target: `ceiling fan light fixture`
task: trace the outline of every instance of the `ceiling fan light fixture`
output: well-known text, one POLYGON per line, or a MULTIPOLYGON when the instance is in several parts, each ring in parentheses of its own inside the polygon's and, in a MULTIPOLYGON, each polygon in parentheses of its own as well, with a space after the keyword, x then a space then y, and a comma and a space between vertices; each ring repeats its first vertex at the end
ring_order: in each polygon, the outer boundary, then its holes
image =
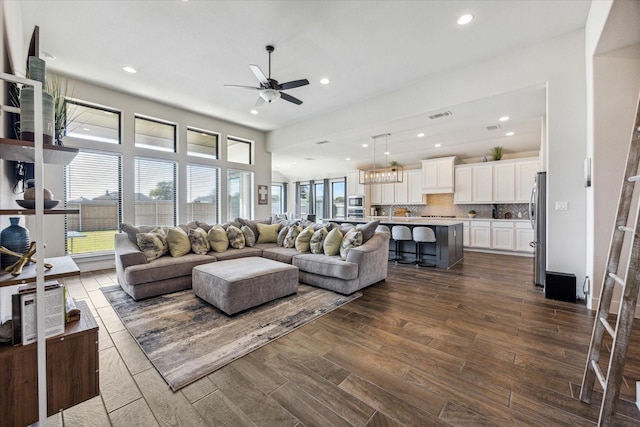
POLYGON ((260 92, 260 97, 262 97, 265 101, 270 103, 275 100, 279 99, 281 95, 279 91, 272 89, 265 89, 260 92))

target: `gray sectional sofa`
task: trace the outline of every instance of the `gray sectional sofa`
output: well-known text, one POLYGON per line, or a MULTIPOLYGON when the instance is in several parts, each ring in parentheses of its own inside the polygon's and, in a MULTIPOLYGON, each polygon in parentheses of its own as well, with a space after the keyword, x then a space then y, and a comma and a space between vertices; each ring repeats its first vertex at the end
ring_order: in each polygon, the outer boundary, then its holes
POLYGON ((361 245, 351 249, 344 260, 338 255, 332 256, 307 252, 299 252, 295 249, 282 247, 274 243, 257 243, 252 247, 245 247, 241 249, 228 249, 223 252, 209 252, 203 255, 191 253, 175 258, 168 254, 149 261, 137 244, 132 241, 127 233, 120 233, 115 236, 115 257, 117 277, 121 287, 132 297, 137 300, 192 288, 192 269, 197 265, 229 259, 245 257, 262 257, 296 266, 299 270, 299 278, 300 282, 344 294, 349 294, 385 279, 387 275, 388 243, 391 236, 388 227, 378 225, 373 236, 361 245))

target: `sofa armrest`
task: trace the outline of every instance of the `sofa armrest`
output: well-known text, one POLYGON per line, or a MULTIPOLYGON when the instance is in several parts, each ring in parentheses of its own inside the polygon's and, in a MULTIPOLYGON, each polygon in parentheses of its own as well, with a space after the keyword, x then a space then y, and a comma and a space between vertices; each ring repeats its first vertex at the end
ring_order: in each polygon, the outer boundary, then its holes
POLYGON ((149 263, 146 257, 134 242, 130 241, 126 233, 120 233, 115 235, 115 252, 117 264, 119 264, 123 270, 132 265, 145 264, 149 263))
POLYGON ((383 232, 376 232, 373 237, 362 245, 351 249, 347 254, 346 261, 356 263, 360 265, 365 264, 381 262, 387 263, 388 254, 389 248, 388 244, 390 237, 389 233, 383 232))

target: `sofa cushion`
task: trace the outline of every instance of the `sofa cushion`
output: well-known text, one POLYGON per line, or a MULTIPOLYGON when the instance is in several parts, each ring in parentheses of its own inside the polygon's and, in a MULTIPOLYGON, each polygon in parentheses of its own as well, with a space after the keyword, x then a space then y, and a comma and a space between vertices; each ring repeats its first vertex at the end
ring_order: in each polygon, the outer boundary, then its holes
POLYGON ((262 243, 276 243, 278 238, 278 233, 281 227, 281 224, 267 224, 257 223, 256 225, 258 232, 257 237, 257 242, 262 243))
POLYGON ((188 235, 191 245, 191 249, 194 253, 203 255, 208 253, 210 249, 210 244, 207 238, 207 232, 201 228, 189 229, 188 235))
POLYGON ((262 256, 263 250, 259 248, 253 247, 248 247, 246 246, 240 249, 230 248, 226 252, 216 253, 215 256, 216 260, 220 261, 229 259, 233 259, 245 257, 258 257, 262 256))
POLYGON ((289 225, 285 225, 284 227, 283 225, 278 233, 276 244, 277 242, 277 246, 282 246, 284 245, 284 241, 290 227, 289 225))
POLYGON ((374 234, 380 222, 379 220, 374 220, 376 221, 371 221, 365 224, 357 224, 356 229, 362 232, 362 244, 366 243, 374 234))
POLYGON ((162 256, 168 252, 168 247, 166 238, 163 232, 157 232, 153 231, 148 233, 137 233, 136 237, 138 246, 149 262, 162 256))
POLYGON ((220 224, 216 224, 208 231, 207 238, 210 244, 212 250, 216 252, 222 252, 226 251, 229 245, 229 241, 225 230, 220 224))
POLYGON ((167 229, 167 241, 170 253, 172 257, 178 257, 182 256, 191 252, 191 244, 189 238, 187 234, 184 230, 179 227, 175 227, 167 229))
POLYGON ((154 260, 151 263, 134 265, 127 267, 124 272, 124 279, 128 285, 138 285, 144 283, 148 283, 168 280, 186 276, 190 277, 194 266, 210 262, 215 262, 215 258, 208 255, 201 255, 189 253, 179 258, 175 258, 168 256, 164 256, 154 260))
POLYGON ((328 233, 327 229, 324 227, 316 231, 315 231, 310 241, 310 251, 314 254, 320 254, 324 253, 323 243, 328 233))
POLYGON ((249 247, 253 247, 256 242, 256 237, 254 233, 251 228, 245 225, 244 224, 241 228, 244 237, 245 245, 249 247))
POLYGON ((227 236, 229 240, 229 245, 233 248, 238 249, 242 249, 245 245, 244 235, 240 229, 232 225, 227 228, 227 236))
POLYGON ((313 225, 309 225, 309 226, 302 230, 298 235, 295 242, 295 248, 300 252, 309 252, 310 248, 310 241, 312 236, 314 232, 313 225))
POLYGON ((341 244, 343 236, 339 228, 335 228, 329 232, 325 238, 323 244, 323 248, 325 256, 331 256, 339 254, 341 244))
POLYGON ((291 264, 293 257, 300 254, 295 248, 273 247, 271 248, 264 248, 262 256, 265 258, 285 263, 291 264))
POLYGON ((196 223, 198 227, 203 229, 204 231, 208 233, 213 226, 207 223, 200 221, 196 221, 196 223))
POLYGON ((148 233, 157 228, 162 228, 166 236, 166 230, 159 226, 153 225, 149 225, 135 226, 130 224, 124 223, 120 223, 120 230, 125 233, 126 233, 130 241, 137 244, 137 233, 148 233))
POLYGON ((362 232, 354 228, 348 232, 343 238, 340 247, 340 255, 343 260, 346 259, 348 252, 353 248, 362 245, 362 232))
POLYGON ((334 256, 328 256, 320 254, 300 254, 292 258, 292 264, 300 269, 300 270, 318 275, 338 278, 344 280, 356 279, 358 276, 358 264, 344 261, 340 257, 334 256))
POLYGON ((291 226, 288 231, 287 235, 284 240, 283 245, 283 247, 288 248, 294 248, 295 246, 295 240, 302 230, 302 226, 291 226))

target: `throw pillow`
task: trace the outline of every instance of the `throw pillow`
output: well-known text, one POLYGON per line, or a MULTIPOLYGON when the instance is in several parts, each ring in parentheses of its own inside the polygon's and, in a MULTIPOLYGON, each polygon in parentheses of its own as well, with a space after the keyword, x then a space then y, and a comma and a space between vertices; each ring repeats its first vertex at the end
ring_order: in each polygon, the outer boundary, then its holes
POLYGON ((225 229, 219 224, 215 224, 208 233, 207 238, 210 244, 212 250, 216 252, 222 252, 226 251, 229 245, 229 241, 225 229))
POLYGON ((160 232, 138 233, 136 236, 138 246, 149 262, 150 261, 156 259, 167 253, 168 248, 166 239, 160 228, 160 232))
POLYGON ((191 245, 191 249, 194 253, 204 255, 208 253, 210 249, 210 245, 207 239, 207 233, 203 229, 198 227, 199 228, 191 229, 189 230, 188 235, 191 245))
POLYGON ((362 232, 362 244, 368 241, 374 235, 377 228, 380 223, 379 219, 374 221, 371 221, 365 224, 357 224, 356 229, 362 232))
POLYGON ((196 223, 198 227, 203 229, 204 231, 208 233, 212 227, 212 225, 206 223, 201 221, 196 221, 196 223))
POLYGON ((137 233, 148 233, 152 231, 157 228, 163 228, 154 225, 138 226, 130 225, 132 224, 120 223, 120 231, 127 233, 129 240, 134 243, 137 243, 137 233))
POLYGON ((362 232, 358 230, 355 227, 347 233, 343 238, 340 247, 340 255, 343 260, 346 259, 348 252, 355 247, 362 245, 363 236, 362 238, 362 232))
POLYGON ((179 257, 188 254, 191 250, 191 244, 189 238, 187 234, 184 230, 179 227, 175 227, 167 229, 167 242, 169 247, 169 251, 172 257, 179 257))
POLYGON ((340 247, 343 237, 342 233, 341 233, 339 228, 335 228, 329 232, 325 238, 323 244, 323 248, 325 255, 330 256, 336 255, 340 252, 340 247))
POLYGON ((277 246, 283 246, 284 242, 284 240, 287 234, 290 227, 289 225, 285 225, 287 226, 283 226, 280 230, 277 237, 277 246))
POLYGON ((277 243, 278 236, 278 232, 281 226, 280 224, 271 224, 269 225, 260 223, 256 223, 257 228, 258 232, 258 243, 277 243))
POLYGON ((239 218, 236 220, 242 225, 240 226, 245 225, 249 227, 253 231, 255 236, 259 236, 259 230, 257 226, 257 224, 271 224, 271 219, 270 217, 266 219, 252 220, 247 219, 239 218))
POLYGON ((302 226, 291 226, 283 242, 283 247, 288 248, 294 248, 296 239, 302 230, 302 226))
POLYGON ((240 229, 232 225, 227 228, 227 236, 229 240, 229 245, 233 248, 238 249, 242 249, 245 245, 244 235, 240 229))
POLYGON ((254 233, 251 228, 245 225, 241 226, 241 230, 243 234, 245 242, 245 245, 249 247, 253 247, 254 246, 256 242, 256 238, 254 233))
POLYGON ((326 228, 322 228, 319 230, 315 231, 310 241, 310 249, 313 254, 320 254, 324 253, 323 244, 324 240, 327 236, 328 232, 326 228))
POLYGON ((310 249, 310 241, 314 233, 313 224, 312 224, 299 233, 296 239, 295 244, 295 248, 300 252, 308 252, 310 249))

